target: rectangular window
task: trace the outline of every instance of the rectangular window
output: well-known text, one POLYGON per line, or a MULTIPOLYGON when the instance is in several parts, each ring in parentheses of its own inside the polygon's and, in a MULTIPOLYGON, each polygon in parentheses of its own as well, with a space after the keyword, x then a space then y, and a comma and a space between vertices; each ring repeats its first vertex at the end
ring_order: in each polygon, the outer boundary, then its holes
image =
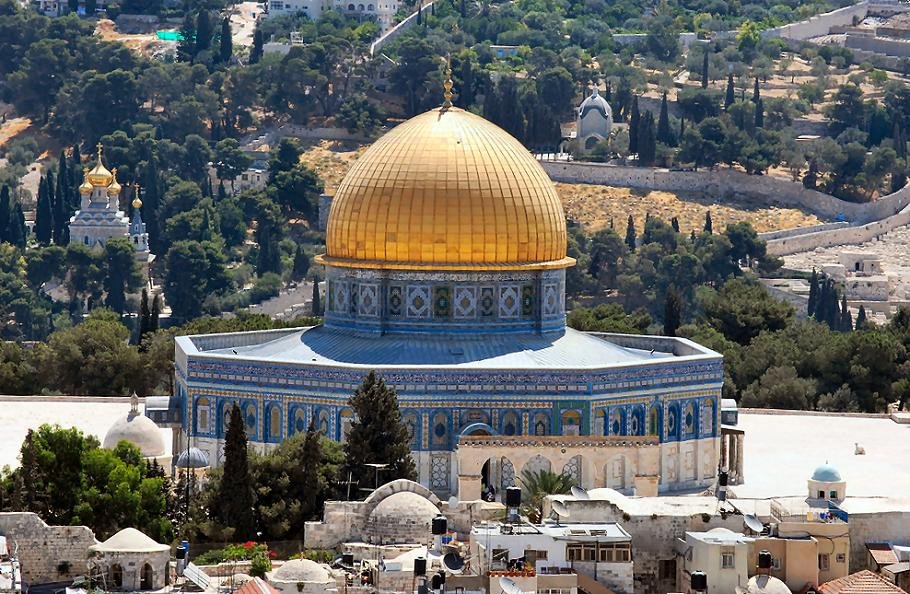
POLYGON ((830 568, 830 554, 818 554, 818 566, 819 570, 824 571, 828 571, 830 568))
POLYGON ((676 580, 677 566, 675 559, 671 559, 669 560, 659 560, 659 580, 676 580))
POLYGON ((831 492, 830 490, 829 497, 832 499, 837 499, 837 491, 832 490, 831 492))
POLYGON ((840 553, 836 555, 836 562, 842 564, 842 563, 846 563, 846 556, 844 553, 840 553))
POLYGON ((731 569, 735 567, 735 554, 731 552, 726 552, 721 554, 721 569, 731 569))
POLYGON ((773 557, 772 560, 772 568, 779 571, 781 568, 781 561, 779 557, 773 557))

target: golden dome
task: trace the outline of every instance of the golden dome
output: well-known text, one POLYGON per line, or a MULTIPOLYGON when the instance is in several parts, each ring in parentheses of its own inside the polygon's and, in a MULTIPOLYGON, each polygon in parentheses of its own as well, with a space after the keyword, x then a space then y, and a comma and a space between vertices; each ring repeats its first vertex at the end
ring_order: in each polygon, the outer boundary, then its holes
POLYGON ((117 169, 115 168, 111 171, 112 179, 111 183, 107 190, 109 196, 117 196, 120 194, 122 187, 118 182, 116 178, 117 169))
POLYGON ((88 177, 89 171, 87 167, 84 167, 83 171, 84 173, 84 179, 83 183, 79 187, 79 191, 84 194, 88 194, 92 192, 94 186, 90 182, 88 177))
POLYGON ((140 209, 142 206, 142 202, 140 198, 136 197, 132 202, 132 205, 134 209, 140 209))
POLYGON ((319 260, 329 265, 364 268, 427 270, 508 270, 562 268, 574 265, 574 259, 566 257, 567 238, 564 212, 551 180, 527 149, 505 131, 481 117, 457 108, 438 108, 409 119, 380 138, 356 162, 336 190, 329 217, 325 253, 319 260))
POLYGON ((88 181, 94 186, 102 186, 107 187, 112 183, 114 175, 103 165, 101 156, 102 152, 102 146, 99 142, 97 146, 97 161, 95 166, 92 170, 88 172, 88 181))

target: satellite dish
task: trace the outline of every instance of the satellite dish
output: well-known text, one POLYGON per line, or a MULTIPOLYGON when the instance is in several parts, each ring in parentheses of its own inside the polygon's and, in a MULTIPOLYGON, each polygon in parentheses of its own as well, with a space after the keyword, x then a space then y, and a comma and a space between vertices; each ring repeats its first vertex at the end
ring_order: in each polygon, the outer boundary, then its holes
POLYGON ((570 512, 563 501, 555 500, 552 504, 552 508, 555 513, 560 517, 564 518, 570 516, 570 512))
POLYGON ((574 497, 579 500, 588 500, 589 496, 586 490, 580 487, 576 486, 571 486, 571 492, 574 497))
POLYGON ((520 586, 513 580, 507 577, 499 577, 499 584, 504 594, 524 594, 520 586))
POLYGON ((761 534, 764 529, 763 523, 756 517, 752 515, 744 515, 744 525, 757 534, 761 534))
POLYGON ((465 564, 464 559, 458 554, 450 552, 444 555, 442 561, 443 566, 451 573, 456 574, 460 574, 465 564))

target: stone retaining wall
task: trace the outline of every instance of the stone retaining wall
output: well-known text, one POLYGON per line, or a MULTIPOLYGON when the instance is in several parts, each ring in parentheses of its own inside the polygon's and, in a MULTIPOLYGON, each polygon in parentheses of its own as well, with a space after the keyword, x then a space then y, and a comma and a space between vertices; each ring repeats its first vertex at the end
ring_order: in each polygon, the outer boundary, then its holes
MULTIPOLYGON (((804 234, 793 237, 772 240, 767 242, 767 250, 769 254, 779 256, 814 250, 820 247, 828 247, 842 245, 856 245, 864 243, 900 227, 910 224, 910 207, 906 207, 898 213, 868 224, 804 234)), ((908 186, 899 192, 907 192, 908 186)))
POLYGON ((860 224, 881 220, 897 213, 910 203, 910 186, 872 202, 860 204, 844 201, 818 191, 806 189, 799 183, 769 176, 751 175, 734 170, 698 171, 675 171, 666 169, 611 165, 607 164, 557 161, 541 161, 542 165, 553 180, 568 183, 581 183, 669 191, 696 191, 719 197, 728 197, 744 195, 757 198, 766 204, 802 209, 828 219, 844 220, 860 224))
POLYGON ((0 512, 0 534, 7 537, 10 548, 18 547, 18 554, 24 581, 29 584, 68 581, 79 575, 85 575, 87 567, 88 548, 98 543, 89 527, 82 526, 49 526, 34 513, 26 512, 0 512))

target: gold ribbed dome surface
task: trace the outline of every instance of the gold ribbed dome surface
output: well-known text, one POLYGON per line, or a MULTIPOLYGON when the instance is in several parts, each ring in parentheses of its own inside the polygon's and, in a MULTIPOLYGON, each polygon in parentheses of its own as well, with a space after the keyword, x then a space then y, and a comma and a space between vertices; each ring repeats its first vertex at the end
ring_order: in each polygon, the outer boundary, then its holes
POLYGON ((104 165, 102 161, 102 146, 99 142, 97 146, 97 159, 95 167, 89 171, 87 176, 90 183, 96 187, 102 186, 107 187, 112 183, 114 176, 104 165))
POLYGON ((505 131, 480 117, 457 108, 435 109, 408 120, 381 137, 358 159, 336 190, 328 222, 326 255, 320 259, 330 265, 366 268, 432 270, 504 270, 561 268, 573 265, 574 260, 566 257, 566 229, 564 212, 551 180, 527 149, 505 131))

